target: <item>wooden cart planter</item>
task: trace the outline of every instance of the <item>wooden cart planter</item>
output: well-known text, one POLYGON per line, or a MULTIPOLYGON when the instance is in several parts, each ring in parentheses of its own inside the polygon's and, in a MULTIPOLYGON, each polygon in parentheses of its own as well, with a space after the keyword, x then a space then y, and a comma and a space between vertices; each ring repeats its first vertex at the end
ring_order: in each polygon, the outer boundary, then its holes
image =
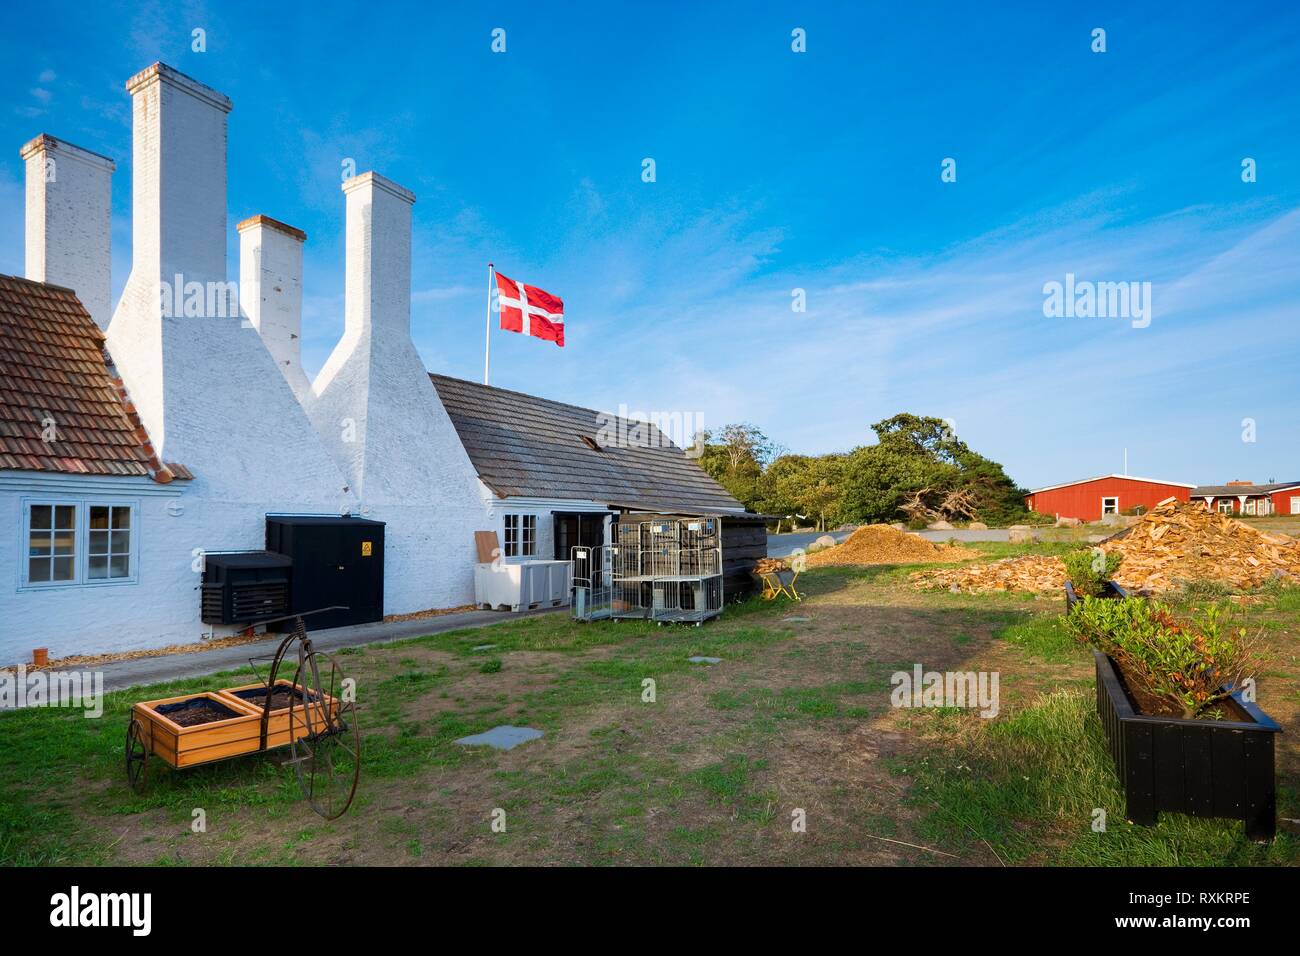
MULTIPOLYGON (((271 700, 272 707, 267 714, 266 750, 292 743, 291 727, 295 737, 301 738, 307 731, 306 709, 313 708, 312 718, 322 724, 337 717, 340 702, 327 694, 323 695, 326 704, 320 703, 322 695, 313 693, 288 680, 279 679, 274 682, 274 689, 293 695, 294 706, 275 707, 275 701, 271 700)), ((261 716, 266 709, 264 704, 260 706, 253 702, 266 696, 268 687, 260 682, 220 690, 216 694, 235 707, 250 707, 259 717, 259 737, 261 716)))
POLYGON ((1135 707, 1111 658, 1094 648, 1098 712, 1125 795, 1127 819, 1142 825, 1155 825, 1159 811, 1242 820, 1248 839, 1270 841, 1275 831, 1274 736, 1281 730, 1278 724, 1253 703, 1243 700, 1238 692, 1223 702, 1235 719, 1223 720, 1188 719, 1142 715, 1135 707))
POLYGON ((290 746, 290 758, 302 792, 315 811, 327 819, 335 819, 348 809, 355 794, 360 772, 360 737, 355 701, 350 698, 347 679, 332 657, 313 648, 300 616, 271 659, 270 672, 266 682, 135 703, 127 732, 125 754, 128 783, 139 793, 146 787, 149 758, 153 756, 176 771, 220 760, 290 746), (298 662, 294 681, 286 681, 276 676, 290 646, 296 643, 298 662), (249 698, 263 701, 255 707, 249 698))

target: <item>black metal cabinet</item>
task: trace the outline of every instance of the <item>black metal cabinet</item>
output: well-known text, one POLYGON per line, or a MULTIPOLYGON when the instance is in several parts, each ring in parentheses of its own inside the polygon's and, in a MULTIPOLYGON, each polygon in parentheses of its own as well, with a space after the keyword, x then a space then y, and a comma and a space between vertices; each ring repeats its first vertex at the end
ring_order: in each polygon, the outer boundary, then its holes
POLYGON ((264 551, 208 554, 204 556, 204 566, 201 590, 201 620, 208 624, 250 624, 288 614, 291 570, 291 559, 282 554, 264 551))
POLYGON ((307 629, 320 629, 380 621, 383 617, 385 523, 357 517, 271 515, 267 519, 267 549, 292 558, 291 613, 301 613, 335 605, 348 608, 304 618, 307 629))

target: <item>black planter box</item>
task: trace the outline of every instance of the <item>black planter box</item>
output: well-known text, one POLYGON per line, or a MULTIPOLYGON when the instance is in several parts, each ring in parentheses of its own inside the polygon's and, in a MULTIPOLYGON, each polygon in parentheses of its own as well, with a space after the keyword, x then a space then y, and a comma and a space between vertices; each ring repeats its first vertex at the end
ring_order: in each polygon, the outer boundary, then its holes
MULTIPOLYGON (((1101 597, 1109 599, 1122 599, 1130 596, 1126 590, 1113 581, 1108 581, 1104 583, 1106 589, 1101 597)), ((1082 600, 1082 596, 1076 593, 1071 582, 1067 581, 1064 586, 1067 615, 1075 604, 1082 600)))
POLYGON ((1137 712, 1112 659, 1094 648, 1098 712, 1126 798, 1126 817, 1135 824, 1155 825, 1159 811, 1242 820, 1248 839, 1271 840, 1275 831, 1274 735, 1281 730, 1278 724, 1254 704, 1245 701, 1236 693, 1222 705, 1240 719, 1204 720, 1146 716, 1137 712))

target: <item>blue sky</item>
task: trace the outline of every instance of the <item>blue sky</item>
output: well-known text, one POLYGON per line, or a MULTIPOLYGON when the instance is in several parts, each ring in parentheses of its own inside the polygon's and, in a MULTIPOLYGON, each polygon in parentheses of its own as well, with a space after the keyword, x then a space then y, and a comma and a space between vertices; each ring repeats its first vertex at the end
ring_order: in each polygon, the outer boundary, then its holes
POLYGON ((493 339, 493 383, 598 408, 692 413, 711 426, 749 420, 794 452, 840 451, 871 440, 870 423, 904 410, 953 420, 960 436, 1028 487, 1119 470, 1127 446, 1132 474, 1185 481, 1300 479, 1297 368, 1300 352, 1300 12, 1293 4, 966 4, 881 6, 821 3, 420 4, 50 3, 30 29, 0 35, 0 143, 0 272, 22 274, 22 168, 17 147, 43 131, 115 158, 114 287, 120 291, 130 267, 130 110, 124 80, 158 58, 229 95, 230 277, 238 275, 236 221, 261 212, 306 229, 304 364, 314 373, 342 331, 343 158, 414 190, 413 334, 430 370, 473 379, 481 376, 487 262, 566 299, 567 348, 500 332, 493 339), (1152 282, 1152 323, 1139 329, 1123 318, 1045 318, 1043 285, 1069 274, 1095 281, 1152 282), (491 53, 491 30, 506 29, 507 53, 491 53), (1257 160, 1258 182, 1242 183, 1242 158, 1257 160), (807 53, 791 52, 793 28, 807 30, 807 53), (1106 29, 1106 53, 1089 50, 1094 27, 1106 29), (940 182, 940 163, 955 158, 957 182, 940 182), (792 289, 806 289, 807 312, 791 311, 792 289), (193 28, 206 30, 207 52, 191 51, 193 28), (657 182, 641 181, 643 158, 656 160, 657 182), (1241 441, 1244 418, 1254 419, 1257 441, 1241 441))

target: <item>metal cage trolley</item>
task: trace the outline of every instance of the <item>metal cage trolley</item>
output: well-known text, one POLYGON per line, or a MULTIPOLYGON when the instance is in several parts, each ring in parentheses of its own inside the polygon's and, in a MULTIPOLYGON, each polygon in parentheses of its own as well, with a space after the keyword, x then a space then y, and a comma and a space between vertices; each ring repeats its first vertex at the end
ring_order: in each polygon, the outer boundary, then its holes
MULTIPOLYGON (((590 570, 585 580, 592 610, 586 618, 645 619, 663 623, 689 623, 697 625, 721 614, 724 600, 721 519, 717 516, 684 517, 658 516, 643 521, 619 521, 614 542, 597 555, 586 559, 590 570)), ((575 582, 581 572, 575 556, 575 582)))

